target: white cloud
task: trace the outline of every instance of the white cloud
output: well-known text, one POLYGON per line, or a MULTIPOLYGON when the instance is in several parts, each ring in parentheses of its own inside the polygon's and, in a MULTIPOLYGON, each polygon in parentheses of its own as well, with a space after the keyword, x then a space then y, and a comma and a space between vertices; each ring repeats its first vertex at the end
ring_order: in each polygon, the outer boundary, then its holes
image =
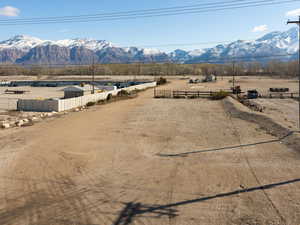
POLYGON ((0 8, 0 16, 15 17, 19 15, 20 11, 20 10, 11 6, 6 6, 2 8, 0 8))
POLYGON ((293 17, 300 16, 300 8, 293 10, 287 12, 286 15, 288 17, 293 17))
POLYGON ((252 32, 263 32, 268 30, 268 26, 266 25, 258 25, 260 26, 255 26, 252 30, 252 32))

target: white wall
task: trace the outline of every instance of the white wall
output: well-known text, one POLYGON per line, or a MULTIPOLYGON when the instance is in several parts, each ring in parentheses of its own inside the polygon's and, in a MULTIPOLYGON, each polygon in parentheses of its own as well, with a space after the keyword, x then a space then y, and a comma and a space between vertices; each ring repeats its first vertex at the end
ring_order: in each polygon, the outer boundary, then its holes
POLYGON ((57 112, 69 110, 78 107, 86 105, 89 102, 96 102, 100 100, 106 100, 109 94, 115 96, 122 90, 130 91, 137 90, 143 90, 150 87, 154 87, 157 85, 155 81, 151 83, 146 83, 116 90, 108 91, 106 92, 87 95, 75 98, 66 99, 44 100, 25 100, 19 99, 18 102, 18 110, 23 111, 27 111, 50 112, 55 111, 57 112))

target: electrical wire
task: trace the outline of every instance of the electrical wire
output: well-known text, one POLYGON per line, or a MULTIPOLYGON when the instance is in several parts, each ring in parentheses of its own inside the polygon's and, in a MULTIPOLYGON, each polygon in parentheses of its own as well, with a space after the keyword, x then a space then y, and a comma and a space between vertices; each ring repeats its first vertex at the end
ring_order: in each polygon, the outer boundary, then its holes
POLYGON ((0 20, 0 26, 4 26, 21 25, 49 24, 56 23, 70 23, 104 21, 123 20, 127 19, 148 18, 152 17, 171 16, 176 15, 197 14, 205 12, 213 12, 233 9, 237 9, 262 6, 283 4, 293 2, 299 2, 300 0, 288 0, 284 1, 270 0, 263 0, 257 1, 256 1, 237 3, 239 4, 234 3, 221 6, 211 6, 199 8, 200 7, 189 8, 181 7, 183 8, 173 9, 161 9, 154 11, 145 11, 135 13, 131 12, 126 14, 126 12, 117 14, 100 14, 96 16, 94 15, 92 16, 68 17, 41 18, 35 19, 34 18, 26 20, 0 20))

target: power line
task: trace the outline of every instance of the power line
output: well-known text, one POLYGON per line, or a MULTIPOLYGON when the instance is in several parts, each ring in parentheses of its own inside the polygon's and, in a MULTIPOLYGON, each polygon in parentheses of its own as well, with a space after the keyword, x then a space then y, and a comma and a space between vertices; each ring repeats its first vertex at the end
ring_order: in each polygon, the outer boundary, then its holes
MULTIPOLYGON (((19 21, 41 20, 52 19, 74 19, 82 17, 86 17, 103 16, 109 16, 113 15, 118 16, 125 14, 139 13, 148 12, 152 12, 152 11, 156 12, 170 10, 182 9, 189 8, 193 8, 201 6, 215 5, 216 6, 225 4, 238 2, 238 3, 242 2, 246 2, 250 1, 251 3, 251 0, 235 0, 233 1, 218 2, 210 3, 206 3, 189 5, 173 7, 158 8, 148 9, 136 10, 124 11, 107 13, 87 14, 83 15, 73 16, 68 16, 48 17, 42 17, 18 19, 0 19, 0 22, 19 21)), ((268 0, 266 1, 270 1, 272 0, 268 0)))
POLYGON ((265 0, 263 1, 250 2, 252 3, 252 5, 240 6, 242 4, 237 4, 233 5, 236 7, 226 7, 218 8, 212 7, 196 8, 190 9, 186 13, 187 9, 182 10, 179 12, 167 12, 151 13, 147 13, 148 15, 144 14, 146 13, 140 14, 135 14, 112 16, 104 16, 100 17, 76 19, 48 20, 43 20, 45 21, 40 20, 36 20, 20 22, 2 22, 1 25, 23 25, 30 24, 61 23, 86 22, 95 21, 107 21, 114 20, 131 19, 140 18, 153 17, 164 16, 177 15, 188 14, 205 12, 214 11, 243 8, 247 7, 260 6, 266 5, 283 4, 283 3, 299 1, 300 0, 291 0, 279 2, 273 2, 276 0, 267 0, 267 1, 272 3, 262 3, 262 2, 266 2, 265 0), (212 8, 208 10, 202 10, 206 8, 212 8), (254 3, 261 3, 263 4, 253 4, 254 3))
MULTIPOLYGON (((135 46, 133 47, 142 48, 146 48, 161 47, 165 47, 188 46, 195 46, 211 44, 222 44, 235 42, 236 40, 227 40, 223 41, 218 41, 204 42, 186 43, 178 43, 166 44, 148 45, 141 45, 123 46, 120 47, 124 48, 129 48, 135 46)), ((243 40, 241 41, 245 42, 255 41, 257 39, 251 39, 247 40, 243 40)))
POLYGON ((63 17, 51 18, 43 18, 23 20, 1 20, 0 23, 1 26, 24 25, 46 24, 61 23, 70 23, 104 21, 125 20, 129 19, 146 18, 157 17, 178 15, 195 14, 214 11, 214 12, 219 11, 244 8, 264 6, 281 4, 293 2, 299 2, 300 0, 288 0, 284 1, 270 0, 263 0, 255 1, 249 1, 241 3, 235 4, 237 3, 228 4, 223 2, 223 6, 215 6, 201 7, 185 8, 189 6, 187 6, 177 9, 173 10, 169 9, 161 9, 154 11, 150 10, 146 12, 145 11, 134 13, 131 12, 126 14, 121 12, 118 14, 103 14, 88 16, 73 17, 67 18, 63 17))

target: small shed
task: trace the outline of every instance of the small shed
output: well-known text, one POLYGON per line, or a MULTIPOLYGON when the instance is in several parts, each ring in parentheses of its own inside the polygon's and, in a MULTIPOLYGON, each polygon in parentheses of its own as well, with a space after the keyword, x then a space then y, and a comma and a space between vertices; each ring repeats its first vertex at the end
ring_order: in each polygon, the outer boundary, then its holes
POLYGON ((216 81, 216 76, 213 74, 209 74, 211 75, 206 75, 204 79, 203 78, 203 82, 211 82, 216 81))
MULTIPOLYGON (((90 85, 86 85, 82 87, 80 86, 71 86, 63 89, 62 91, 64 91, 64 97, 65 99, 79 97, 86 95, 88 95, 92 93, 93 87, 90 85)), ((95 86, 95 90, 97 89, 95 86)))

